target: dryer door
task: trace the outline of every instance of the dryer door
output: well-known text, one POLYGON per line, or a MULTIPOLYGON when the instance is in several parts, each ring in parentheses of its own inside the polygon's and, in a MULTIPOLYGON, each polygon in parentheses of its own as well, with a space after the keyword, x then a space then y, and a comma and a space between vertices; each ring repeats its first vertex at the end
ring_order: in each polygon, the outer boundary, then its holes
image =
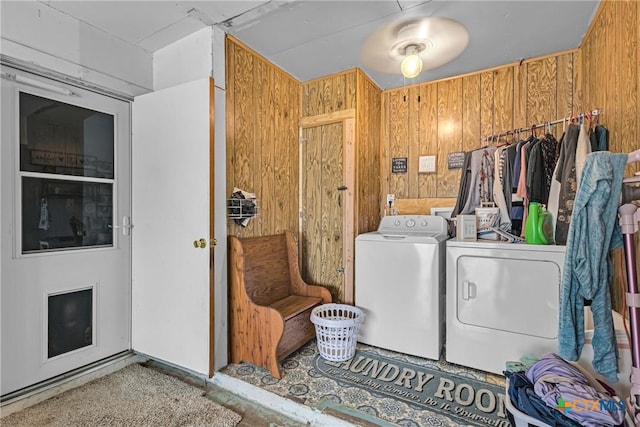
POLYGON ((528 259, 476 256, 467 255, 457 258, 457 315, 460 322, 469 325, 544 338, 555 339, 558 334, 558 311, 561 270, 560 265, 553 261, 528 259))

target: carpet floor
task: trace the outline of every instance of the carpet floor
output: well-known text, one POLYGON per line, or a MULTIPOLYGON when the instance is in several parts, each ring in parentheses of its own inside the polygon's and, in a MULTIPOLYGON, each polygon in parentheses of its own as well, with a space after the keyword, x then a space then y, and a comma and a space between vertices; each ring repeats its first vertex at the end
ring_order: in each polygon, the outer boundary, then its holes
POLYGON ((234 427, 241 421, 241 416, 230 410, 204 397, 204 391, 183 382, 175 378, 136 364, 132 364, 114 373, 101 378, 3 418, 0 423, 3 427, 76 426, 196 426, 223 427, 234 427))
POLYGON ((435 361, 393 352, 358 343, 355 356, 348 362, 327 362, 319 354, 314 340, 281 362, 283 377, 279 380, 271 376, 267 370, 247 363, 230 364, 220 371, 225 374, 279 395, 325 412, 341 413, 364 420, 363 425, 397 425, 409 427, 425 427, 488 426, 505 427, 510 425, 504 410, 504 377, 451 364, 444 361, 435 361))

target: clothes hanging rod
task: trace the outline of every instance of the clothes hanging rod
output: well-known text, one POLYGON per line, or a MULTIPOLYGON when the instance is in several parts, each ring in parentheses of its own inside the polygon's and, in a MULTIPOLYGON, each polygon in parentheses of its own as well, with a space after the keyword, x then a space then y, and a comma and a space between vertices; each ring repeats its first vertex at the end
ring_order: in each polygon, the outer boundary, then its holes
POLYGON ((590 116, 593 117, 598 116, 602 114, 602 109, 595 109, 589 112, 584 112, 567 117, 555 120, 533 125, 528 127, 517 128, 507 131, 496 134, 485 136, 481 138, 481 141, 487 141, 494 140, 501 137, 511 135, 522 132, 532 131, 536 129, 561 123, 568 121, 575 120, 581 120, 586 117, 590 116))

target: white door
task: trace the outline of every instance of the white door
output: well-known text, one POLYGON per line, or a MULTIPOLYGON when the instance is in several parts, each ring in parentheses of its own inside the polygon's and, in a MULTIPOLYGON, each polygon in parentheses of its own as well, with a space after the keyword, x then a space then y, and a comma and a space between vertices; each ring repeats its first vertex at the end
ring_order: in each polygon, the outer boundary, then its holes
POLYGON ((202 79, 136 97, 133 104, 133 218, 136 225, 133 241, 132 347, 136 351, 199 373, 213 375, 213 294, 212 277, 213 249, 210 244, 212 225, 212 199, 213 79, 202 79))
POLYGON ((0 158, 1 182, 0 186, 1 348, 1 391, 4 395, 116 354, 130 348, 130 323, 131 249, 130 228, 118 226, 128 223, 130 214, 130 103, 8 68, 2 67, 1 105, 2 115, 0 158))

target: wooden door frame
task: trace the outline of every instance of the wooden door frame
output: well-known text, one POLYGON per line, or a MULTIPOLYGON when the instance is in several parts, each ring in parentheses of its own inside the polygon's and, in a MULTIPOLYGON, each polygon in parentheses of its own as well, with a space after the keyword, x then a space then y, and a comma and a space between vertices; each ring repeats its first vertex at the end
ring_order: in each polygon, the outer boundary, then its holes
MULTIPOLYGON (((356 109, 347 109, 334 112, 301 118, 299 126, 299 137, 301 142, 303 137, 303 130, 310 128, 331 124, 342 123, 343 129, 343 185, 347 187, 344 191, 343 218, 343 257, 344 277, 343 281, 344 293, 344 303, 354 305, 354 260, 355 230, 354 226, 355 212, 355 177, 356 167, 355 163, 356 119, 356 109)), ((303 164, 301 152, 299 154, 299 211, 302 212, 302 172, 303 164)), ((299 219, 299 235, 302 231, 302 221, 299 219)))
POLYGON ((214 138, 215 132, 215 83, 214 78, 209 78, 209 104, 210 128, 209 149, 210 153, 209 158, 209 360, 208 375, 210 378, 214 376, 215 348, 215 311, 215 283, 214 264, 215 246, 217 242, 215 235, 214 219, 215 209, 214 191, 215 187, 215 142, 214 138))

